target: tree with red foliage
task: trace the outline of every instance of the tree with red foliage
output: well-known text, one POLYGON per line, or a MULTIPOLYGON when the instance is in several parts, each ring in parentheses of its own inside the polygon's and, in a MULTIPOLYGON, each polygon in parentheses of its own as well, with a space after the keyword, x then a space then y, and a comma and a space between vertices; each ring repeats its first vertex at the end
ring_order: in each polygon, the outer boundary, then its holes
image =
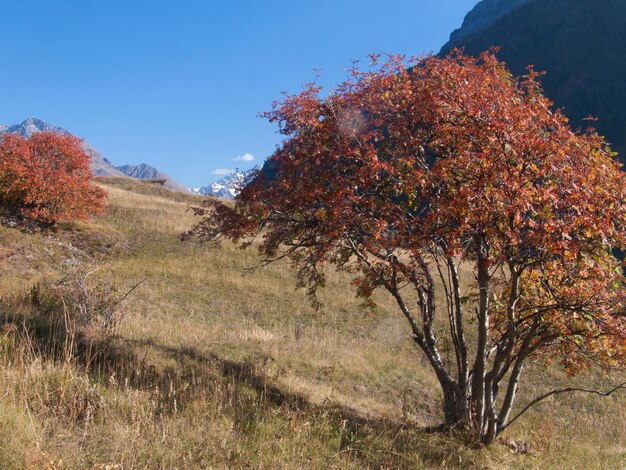
POLYGON ((59 221, 85 220, 89 214, 99 213, 103 209, 106 193, 101 189, 93 185, 93 179, 90 170, 90 157, 85 153, 81 140, 71 135, 62 135, 51 132, 43 132, 35 134, 28 139, 16 134, 3 135, 0 144, 0 204, 10 210, 44 225, 51 225, 59 221))
MULTIPOLYGON (((595 363, 607 370, 624 366, 626 351, 625 285, 621 264, 613 252, 626 246, 626 178, 604 140, 591 129, 583 133, 570 130, 566 117, 543 96, 536 71, 517 79, 490 52, 473 59, 456 52, 445 58, 429 57, 409 61, 396 56, 381 64, 375 55, 372 71, 353 70, 350 78, 324 99, 314 83, 301 93, 279 101, 265 117, 278 124, 286 139, 255 179, 244 188, 233 207, 214 200, 208 209, 197 209, 203 219, 188 234, 202 239, 226 237, 246 246, 255 243, 267 263, 288 258, 297 270, 298 285, 313 295, 324 283, 324 264, 332 264, 355 275, 354 283, 358 295, 369 298, 375 289, 385 289, 395 300, 399 311, 406 319, 418 350, 425 355, 441 387, 446 428, 461 429, 474 442, 489 444, 528 408, 511 417, 524 366, 531 360, 556 358, 571 375, 595 363), (452 344, 452 360, 442 353, 442 344, 452 344), (472 269, 473 280, 460 275, 472 269)), ((580 389, 556 389, 529 402, 531 406, 552 395, 580 389)))

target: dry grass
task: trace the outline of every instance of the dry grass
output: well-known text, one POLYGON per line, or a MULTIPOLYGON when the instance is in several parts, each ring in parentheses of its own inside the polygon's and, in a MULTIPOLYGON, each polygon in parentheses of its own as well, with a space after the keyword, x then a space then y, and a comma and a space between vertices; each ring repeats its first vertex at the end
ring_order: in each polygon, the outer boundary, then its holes
MULTIPOLYGON (((295 291, 292 271, 284 263, 244 275, 259 260, 253 251, 241 251, 230 245, 202 245, 180 242, 177 236, 194 222, 186 207, 199 199, 124 180, 104 180, 109 196, 107 213, 89 224, 66 227, 56 233, 26 234, 0 227, 0 297, 17 299, 2 305, 28 326, 39 313, 23 294, 40 279, 58 276, 66 259, 100 266, 100 281, 115 284, 122 292, 143 280, 127 304, 127 312, 116 339, 97 360, 89 360, 78 347, 64 354, 44 354, 37 344, 47 337, 33 328, 0 332, 0 468, 175 468, 623 468, 626 464, 626 409, 624 395, 604 399, 572 395, 550 400, 528 416, 504 438, 529 442, 531 454, 514 454, 500 443, 489 450, 466 450, 455 438, 420 432, 419 427, 440 422, 437 383, 410 341, 408 331, 389 298, 379 295, 376 309, 368 308, 353 296, 346 274, 328 272, 328 287, 322 294, 323 310, 314 312, 302 292, 295 291)), ((557 370, 535 367, 523 392, 526 400, 554 381, 569 383, 557 370)), ((588 385, 605 386, 607 381, 590 375, 577 379, 588 385)))

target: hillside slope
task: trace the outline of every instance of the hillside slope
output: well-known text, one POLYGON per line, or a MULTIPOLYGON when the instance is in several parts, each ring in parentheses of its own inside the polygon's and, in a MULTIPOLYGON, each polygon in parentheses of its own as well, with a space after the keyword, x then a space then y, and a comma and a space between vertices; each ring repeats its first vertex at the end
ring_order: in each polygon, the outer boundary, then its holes
MULTIPOLYGON (((354 297, 347 273, 328 272, 327 287, 321 294, 323 309, 318 313, 309 306, 304 292, 294 291, 295 279, 287 262, 245 273, 261 261, 254 250, 242 251, 227 243, 202 245, 179 241, 179 235, 195 221, 187 206, 202 203, 202 197, 168 191, 129 179, 108 178, 101 181, 109 195, 106 213, 86 224, 63 226, 54 231, 26 234, 0 225, 0 318, 5 326, 0 333, 0 460, 0 468, 196 468, 374 469, 383 468, 621 468, 625 458, 623 445, 626 440, 626 397, 620 394, 605 400, 590 396, 559 396, 524 417, 505 437, 508 446, 500 443, 490 449, 470 450, 453 437, 421 432, 419 427, 440 421, 438 384, 416 351, 403 317, 395 310, 393 299, 379 294, 375 309, 354 297), (63 267, 86 269, 104 293, 117 291, 119 296, 141 282, 125 303, 125 314, 104 360, 63 355, 56 360, 50 348, 36 348, 38 335, 45 344, 44 318, 36 315, 47 303, 32 304, 32 298, 48 298, 33 285, 64 276, 63 267), (532 454, 510 452, 511 440, 528 443, 532 454), (15 324, 33 325, 28 335, 15 333, 15 324), (23 323, 7 317, 13 311, 23 323)), ((547 383, 570 384, 572 380, 555 369, 535 365, 521 390, 522 402, 547 389, 547 383)), ((588 375, 576 379, 578 384, 605 388, 609 380, 588 375)), ((473 273, 465 269, 465 278, 470 281, 473 273)))
POLYGON ((587 123, 582 119, 592 114, 600 120, 593 125, 613 144, 614 149, 626 155, 626 87, 622 86, 626 79, 626 33, 624 27, 626 23, 626 7, 622 0, 534 0, 517 7, 480 30, 455 33, 441 51, 444 55, 454 47, 463 47, 466 53, 476 55, 492 46, 500 46, 499 57, 505 61, 514 74, 523 74, 530 63, 538 70, 548 72, 542 80, 546 95, 565 111, 576 128, 587 128, 587 123))

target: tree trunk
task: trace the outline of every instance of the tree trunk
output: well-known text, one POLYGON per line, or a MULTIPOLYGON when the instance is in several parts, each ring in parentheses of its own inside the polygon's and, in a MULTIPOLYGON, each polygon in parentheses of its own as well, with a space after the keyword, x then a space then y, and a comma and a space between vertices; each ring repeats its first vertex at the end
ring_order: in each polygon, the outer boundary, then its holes
POLYGON ((457 384, 445 384, 440 382, 443 394, 445 423, 446 427, 450 429, 467 429, 471 428, 471 423, 466 394, 463 391, 457 384))
POLYGON ((478 318, 478 327, 477 350, 473 368, 472 385, 472 392, 471 396, 472 400, 475 425, 481 432, 485 423, 485 385, 486 365, 489 342, 489 288, 488 247, 482 238, 477 241, 478 245, 478 277, 479 295, 478 318))

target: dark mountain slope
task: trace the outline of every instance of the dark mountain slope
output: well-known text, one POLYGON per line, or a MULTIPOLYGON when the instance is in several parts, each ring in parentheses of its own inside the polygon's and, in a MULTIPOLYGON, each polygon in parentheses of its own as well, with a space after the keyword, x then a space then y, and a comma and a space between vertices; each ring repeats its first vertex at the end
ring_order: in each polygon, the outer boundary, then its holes
POLYGON ((504 16, 521 5, 522 5, 532 0, 481 0, 465 17, 462 27, 454 31, 450 37, 450 41, 459 41, 487 27, 498 19, 504 16))
POLYGON ((537 70, 546 71, 547 75, 542 80, 546 93, 558 106, 563 108, 575 127, 580 128, 587 127, 583 119, 590 114, 601 119, 593 125, 613 143, 613 147, 622 154, 621 159, 626 162, 626 39, 626 2, 621 0, 535 0, 518 7, 481 30, 457 39, 459 35, 453 35, 450 42, 443 47, 441 53, 445 54, 455 47, 464 47, 466 53, 476 55, 493 45, 500 46, 499 57, 506 61, 513 73, 522 74, 528 64, 534 64, 537 70))

